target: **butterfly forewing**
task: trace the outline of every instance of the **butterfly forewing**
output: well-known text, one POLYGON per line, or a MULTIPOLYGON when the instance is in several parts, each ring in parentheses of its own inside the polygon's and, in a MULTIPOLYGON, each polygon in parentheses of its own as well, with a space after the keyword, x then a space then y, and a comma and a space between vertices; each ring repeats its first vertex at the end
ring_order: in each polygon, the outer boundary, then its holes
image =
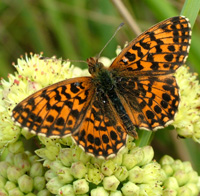
POLYGON ((122 75, 146 75, 150 74, 157 75, 161 75, 171 73, 175 71, 178 67, 184 63, 187 57, 189 51, 191 36, 191 30, 189 21, 186 17, 178 16, 176 17, 170 18, 157 24, 146 31, 129 43, 127 47, 123 49, 119 55, 114 61, 110 67, 110 70, 116 69, 122 75))
POLYGON ((30 131, 34 133, 49 136, 61 137, 72 133, 75 131, 77 126, 81 123, 90 104, 92 97, 94 93, 94 89, 91 84, 91 77, 81 77, 83 78, 78 78, 66 80, 62 82, 57 83, 43 89, 33 94, 21 102, 14 108, 13 113, 13 117, 15 121, 19 123, 22 127, 26 127, 30 131))

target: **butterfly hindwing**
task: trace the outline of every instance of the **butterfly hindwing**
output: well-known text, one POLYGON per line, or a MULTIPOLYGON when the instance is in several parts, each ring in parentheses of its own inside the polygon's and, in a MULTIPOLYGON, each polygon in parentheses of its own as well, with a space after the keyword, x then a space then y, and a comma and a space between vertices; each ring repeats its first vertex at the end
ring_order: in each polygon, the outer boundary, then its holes
POLYGON ((124 100, 124 105, 128 106, 125 108, 130 108, 131 112, 127 111, 129 116, 133 116, 132 121, 135 126, 139 128, 144 128, 150 130, 154 130, 162 127, 174 119, 174 116, 177 111, 179 102, 179 90, 174 76, 166 75, 157 77, 155 76, 132 77, 122 80, 117 84, 118 94, 122 96, 124 100))
POLYGON ((91 107, 87 112, 84 120, 82 124, 78 128, 76 132, 73 136, 77 143, 83 147, 89 153, 99 157, 106 157, 114 155, 124 146, 126 142, 126 138, 127 134, 122 122, 113 106, 108 97, 103 97, 104 101, 102 100, 100 95, 96 97, 94 94, 94 98, 91 103, 91 107))

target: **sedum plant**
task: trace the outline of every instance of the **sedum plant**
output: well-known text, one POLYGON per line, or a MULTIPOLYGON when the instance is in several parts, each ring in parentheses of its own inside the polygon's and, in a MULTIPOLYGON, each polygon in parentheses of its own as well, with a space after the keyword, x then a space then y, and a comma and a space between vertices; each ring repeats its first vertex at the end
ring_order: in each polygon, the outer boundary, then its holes
MULTIPOLYGON (((15 125, 11 119, 12 110, 16 104, 37 90, 64 79, 87 74, 87 70, 82 70, 73 66, 68 62, 53 58, 46 58, 42 59, 42 54, 32 54, 19 59, 15 67, 17 71, 14 75, 10 74, 7 81, 2 79, 0 91, 0 145, 1 153, 0 166, 0 195, 23 195, 32 196, 36 195, 41 196, 57 195, 84 196, 134 196, 154 196, 158 195, 169 196, 181 195, 182 196, 197 196, 200 190, 200 179, 197 173, 193 169, 190 163, 179 160, 175 160, 166 154, 159 161, 154 160, 154 151, 152 147, 148 145, 142 147, 136 146, 134 139, 128 136, 127 145, 113 158, 105 160, 93 157, 87 154, 78 146, 74 142, 70 136, 59 139, 52 139, 41 136, 37 137, 15 125)), ((174 75, 180 88, 181 102, 179 106, 179 110, 172 125, 176 128, 178 135, 188 138, 192 138, 196 142, 200 142, 200 114, 198 109, 200 105, 200 101, 199 97, 200 89, 196 74, 190 73, 187 66, 181 66, 174 75), (188 101, 188 94, 191 96, 188 101)), ((104 57, 100 60, 109 65, 112 61, 104 57)))

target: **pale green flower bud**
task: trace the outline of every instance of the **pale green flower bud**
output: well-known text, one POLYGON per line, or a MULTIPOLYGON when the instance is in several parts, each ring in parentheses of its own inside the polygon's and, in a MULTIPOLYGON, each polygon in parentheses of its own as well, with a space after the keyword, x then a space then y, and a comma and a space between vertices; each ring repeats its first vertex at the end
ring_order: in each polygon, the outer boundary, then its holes
POLYGON ((12 153, 8 153, 8 155, 6 157, 5 161, 11 164, 12 166, 14 163, 14 154, 12 153))
POLYGON ((179 185, 180 186, 181 186, 185 185, 188 181, 188 175, 189 174, 185 173, 185 171, 180 169, 181 170, 177 170, 174 174, 173 176, 176 178, 179 185))
POLYGON ((161 196, 163 191, 163 188, 156 183, 152 183, 148 184, 141 184, 139 185, 140 189, 140 191, 139 195, 142 196, 148 196, 146 195, 151 196, 161 196))
POLYGON ((24 196, 23 192, 22 191, 21 192, 19 188, 15 188, 13 189, 8 192, 9 194, 9 196, 24 196))
POLYGON ((156 163, 158 162, 153 162, 151 163, 150 163, 144 166, 143 169, 143 173, 144 177, 143 179, 143 183, 150 183, 152 181, 157 181, 157 185, 159 181, 162 182, 165 178, 166 176, 164 172, 161 168, 160 164, 156 163))
POLYGON ((192 192, 192 194, 190 195, 197 196, 199 193, 199 189, 197 185, 193 183, 189 183, 184 186, 188 187, 192 192))
POLYGON ((89 190, 89 186, 88 182, 84 179, 80 179, 73 182, 73 187, 75 194, 84 194, 88 192, 89 190))
POLYGON ((117 168, 117 166, 112 160, 108 160, 104 162, 103 162, 101 166, 101 172, 106 176, 111 176, 117 168))
POLYGON ((12 189, 16 188, 16 184, 12 182, 8 181, 7 181, 4 187, 6 191, 12 190, 12 189))
POLYGON ((22 172, 26 173, 28 170, 29 172, 30 167, 30 163, 28 159, 28 157, 24 152, 22 153, 15 154, 14 159, 14 165, 18 168, 22 170, 24 171, 22 172))
POLYGON ((14 154, 19 153, 25 152, 24 151, 24 149, 23 142, 19 140, 17 142, 13 143, 8 146, 9 151, 14 154))
POLYGON ((122 164, 123 159, 123 155, 120 150, 118 154, 116 155, 118 156, 115 156, 112 160, 114 163, 118 165, 118 166, 122 164))
POLYGON ((172 167, 174 171, 180 170, 184 170, 184 166, 181 160, 175 160, 173 164, 171 164, 172 167))
POLYGON ((125 183, 121 189, 122 192, 124 196, 139 196, 139 192, 140 190, 138 186, 136 184, 129 181, 130 182, 125 183))
POLYGON ((17 168, 14 166, 9 166, 7 170, 7 176, 9 180, 13 182, 18 182, 16 181, 20 178, 19 177, 23 175, 24 173, 21 169, 17 168))
POLYGON ((117 191, 112 192, 111 190, 110 195, 111 196, 122 196, 121 190, 120 192, 119 190, 117 191))
POLYGON ((73 162, 72 152, 72 148, 63 148, 60 150, 59 157, 61 161, 64 166, 71 166, 71 165, 73 162))
POLYGON ((172 167, 170 166, 172 165, 166 165, 168 164, 164 165, 163 164, 162 168, 167 176, 169 177, 169 176, 173 175, 174 171, 172 167))
MULTIPOLYGON (((59 150, 59 147, 55 145, 54 146, 52 145, 47 145, 46 148, 43 148, 35 150, 35 153, 39 156, 45 159, 48 159, 52 161, 57 159, 56 158, 58 157, 59 150)), ((40 137, 43 138, 45 137, 40 137)), ((49 139, 48 137, 47 139, 49 139)))
POLYGON ((37 193, 37 196, 51 196, 52 194, 46 189, 42 190, 37 193))
POLYGON ((45 161, 44 159, 43 166, 49 168, 50 168, 50 166, 52 162, 53 161, 51 161, 47 159, 45 161))
POLYGON ((69 196, 67 195, 71 196, 75 196, 74 190, 72 185, 70 184, 63 186, 59 189, 59 195, 61 195, 66 196, 64 195, 69 196))
POLYGON ((39 176, 43 176, 44 172, 43 166, 40 162, 37 162, 33 163, 33 164, 30 169, 30 176, 33 178, 39 176))
POLYGON ((18 183, 19 187, 22 192, 27 193, 31 192, 33 189, 33 179, 27 175, 25 174, 18 179, 18 183))
POLYGON ((134 169, 129 170, 129 181, 130 181, 134 183, 142 183, 144 179, 144 170, 141 168, 137 166, 133 168, 134 169))
POLYGON ((90 162, 91 156, 86 153, 84 152, 86 151, 82 151, 80 155, 80 161, 85 164, 89 162, 90 162))
POLYGON ((119 166, 115 172, 114 173, 114 174, 117 178, 118 180, 122 182, 122 181, 126 180, 129 174, 129 173, 126 167, 124 166, 119 166))
POLYGON ((40 191, 44 189, 46 185, 46 182, 44 177, 38 176, 33 179, 34 189, 37 189, 35 190, 40 191))
POLYGON ((38 161, 39 161, 39 157, 36 155, 28 155, 30 153, 26 151, 25 153, 29 156, 28 157, 28 158, 31 164, 32 163, 38 161))
POLYGON ((83 151, 80 147, 76 145, 72 150, 72 154, 73 162, 76 162, 80 160, 80 157, 83 151))
POLYGON ((198 173, 195 171, 190 171, 188 174, 188 182, 193 183, 197 184, 196 183, 198 182, 199 178, 198 173))
POLYGON ((50 164, 50 168, 54 171, 56 172, 63 167, 63 163, 62 165, 61 161, 57 160, 58 161, 52 161, 50 164))
POLYGON ((192 192, 191 189, 186 186, 183 186, 179 188, 177 192, 177 196, 192 196, 192 192))
POLYGON ((122 165, 124 166, 129 170, 138 164, 138 162, 140 162, 140 157, 135 156, 134 154, 127 154, 129 153, 125 154, 124 153, 122 165), (137 159, 139 158, 139 160, 137 159))
POLYGON ((1 161, 0 164, 0 176, 7 178, 7 168, 11 165, 9 163, 5 161, 1 161))
POLYGON ((98 187, 96 188, 91 190, 91 196, 109 196, 109 193, 102 187, 98 187))
POLYGON ((163 165, 169 165, 174 163, 174 159, 170 156, 168 155, 164 155, 160 160, 160 164, 163 165))
MULTIPOLYGON (((152 147, 150 146, 145 146, 141 148, 142 152, 143 152, 143 156, 142 157, 141 155, 142 159, 139 163, 140 166, 142 166, 149 163, 150 162, 151 162, 154 156, 154 152, 152 147)), ((139 158, 140 154, 139 153, 137 157, 139 158)))
POLYGON ((62 168, 57 172, 59 180, 64 184, 67 184, 72 182, 74 178, 71 173, 71 172, 70 168, 64 167, 62 168))
POLYGON ((86 172, 87 172, 87 168, 86 167, 83 163, 79 161, 80 162, 76 162, 71 165, 71 174, 76 178, 80 179, 85 176, 86 172))
POLYGON ((120 185, 120 181, 113 175, 112 176, 106 177, 103 179, 103 186, 106 190, 111 191, 116 191, 116 188, 117 190, 119 183, 120 185))
POLYGON ((0 176, 0 188, 3 188, 6 183, 6 178, 5 178, 2 176, 0 176))
POLYGON ((166 179, 164 183, 164 187, 172 190, 177 190, 179 187, 178 183, 175 177, 170 177, 166 179))
POLYGON ((57 176, 56 172, 50 169, 46 171, 45 174, 45 179, 48 181, 53 178, 57 176))
POLYGON ((88 171, 85 177, 85 179, 89 182, 93 183, 97 185, 103 180, 104 176, 101 172, 99 167, 96 165, 98 164, 94 165, 90 163, 87 164, 88 171))
POLYGON ((162 196, 177 196, 177 191, 172 189, 168 189, 168 188, 164 190, 163 189, 163 193, 162 196))
POLYGON ((63 186, 63 183, 61 183, 58 177, 55 177, 51 179, 47 182, 46 187, 50 192, 54 194, 58 194, 58 190, 63 186))

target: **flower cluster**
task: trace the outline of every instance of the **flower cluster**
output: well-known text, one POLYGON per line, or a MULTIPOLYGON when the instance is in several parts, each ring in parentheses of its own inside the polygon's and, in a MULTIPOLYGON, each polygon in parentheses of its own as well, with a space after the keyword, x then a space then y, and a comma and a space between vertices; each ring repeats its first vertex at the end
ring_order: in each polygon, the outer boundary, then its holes
POLYGON ((18 141, 9 145, 9 147, 5 149, 1 156, 0 167, 0 196, 20 196, 24 195, 29 196, 47 196, 51 194, 46 188, 46 181, 44 175, 44 168, 42 164, 39 160, 38 156, 34 155, 27 151, 24 151, 24 149, 22 141, 18 141))
POLYGON ((198 195, 200 188, 200 178, 197 173, 197 172, 193 170, 191 165, 190 162, 182 162, 179 160, 175 160, 171 157, 167 155, 166 155, 161 158, 160 163, 162 168, 167 176, 165 181, 164 182, 164 187, 163 196, 172 195, 179 195, 183 196, 194 195, 198 195))
POLYGON ((179 110, 176 116, 175 115, 175 120, 173 124, 176 129, 177 133, 181 136, 187 138, 191 138, 196 142, 200 143, 200 86, 199 82, 197 78, 197 74, 188 72, 189 68, 185 66, 182 66, 176 71, 175 76, 180 89, 180 96, 181 100, 179 106, 179 110))
MULTIPOLYGON (((3 152, 0 161, 0 195, 23 195, 32 196, 36 195, 43 196, 54 195, 89 196, 127 196, 131 195, 150 196, 162 195, 166 196, 185 195, 197 196, 200 189, 200 182, 198 174, 194 171, 189 163, 178 160, 174 160, 168 156, 164 156, 159 163, 153 160, 154 152, 151 146, 137 147, 130 136, 125 147, 115 158, 104 160, 89 156, 68 137, 60 139, 52 139, 44 137, 38 137, 43 146, 35 151, 36 155, 24 150, 24 144, 22 143, 21 134, 27 139, 34 137, 30 133, 14 125, 10 117, 14 106, 29 95, 43 87, 71 77, 85 75, 87 71, 72 67, 69 62, 54 58, 41 58, 41 55, 31 55, 30 59, 26 54, 25 59, 21 58, 16 65, 17 73, 8 76, 9 81, 1 80, 0 97, 0 148, 3 152)), ((195 141, 200 142, 200 113, 199 84, 196 79, 196 75, 189 73, 187 67, 182 66, 175 74, 180 88, 181 103, 173 125, 177 130, 180 136, 193 138, 195 141), (187 98, 190 93, 190 99, 187 98)), ((103 63, 109 65, 112 61, 106 58, 102 58, 103 63)))
POLYGON ((45 160, 44 162, 44 166, 50 169, 45 174, 47 181, 47 188, 52 194, 67 195, 74 195, 84 194, 88 195, 90 191, 92 196, 99 195, 125 195, 123 196, 134 195, 144 195, 145 193, 148 195, 161 195, 162 191, 162 185, 165 178, 165 174, 158 163, 152 160, 154 155, 152 147, 146 146, 141 148, 135 147, 131 137, 129 139, 128 144, 114 159, 104 160, 89 156, 79 147, 73 143, 69 137, 62 142, 71 147, 68 148, 61 148, 60 144, 55 140, 50 142, 50 139, 42 138, 49 144, 45 146, 47 147, 36 150, 36 154, 45 160), (49 149, 55 149, 50 152, 49 154, 49 149))

